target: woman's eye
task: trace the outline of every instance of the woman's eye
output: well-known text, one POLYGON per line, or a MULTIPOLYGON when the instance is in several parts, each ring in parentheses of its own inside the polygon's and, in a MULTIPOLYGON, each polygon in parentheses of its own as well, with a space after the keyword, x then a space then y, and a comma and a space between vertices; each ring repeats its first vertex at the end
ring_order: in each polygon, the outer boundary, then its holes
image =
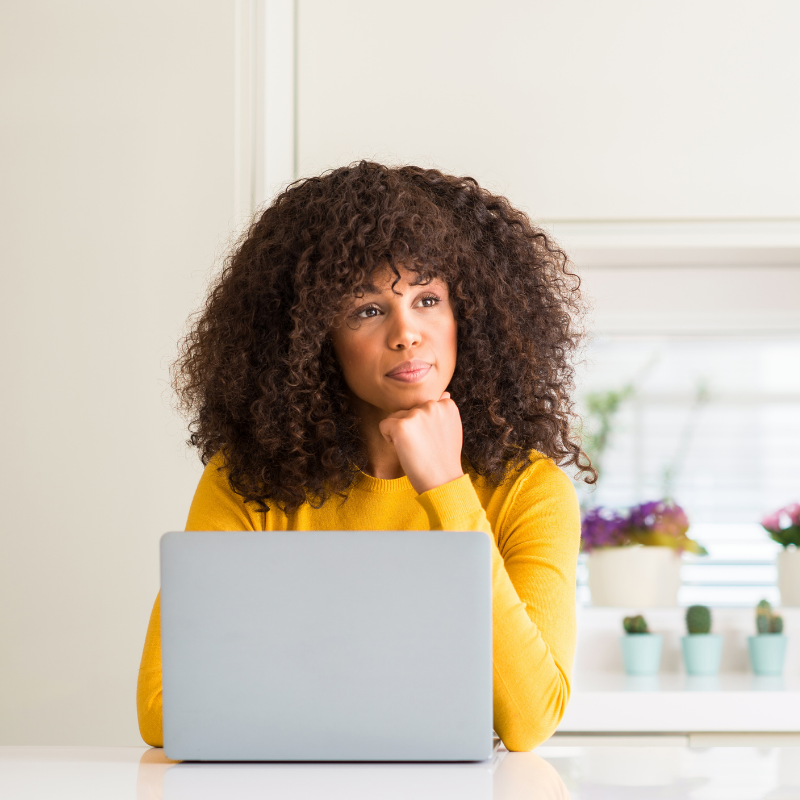
POLYGON ((439 298, 433 295, 429 295, 424 297, 419 301, 422 307, 431 307, 435 305, 435 304, 439 302, 439 298))
POLYGON ((373 306, 372 306, 361 309, 357 312, 355 316, 362 319, 367 318, 371 318, 379 313, 379 309, 373 306))

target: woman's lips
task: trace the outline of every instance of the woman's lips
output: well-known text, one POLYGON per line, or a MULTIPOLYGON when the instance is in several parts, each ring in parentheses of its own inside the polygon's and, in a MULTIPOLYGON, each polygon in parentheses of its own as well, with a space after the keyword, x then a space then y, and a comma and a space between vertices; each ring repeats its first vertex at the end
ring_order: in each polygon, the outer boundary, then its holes
POLYGON ((411 383, 422 380, 430 370, 432 365, 426 362, 416 360, 409 362, 405 362, 394 368, 391 372, 387 373, 386 377, 402 382, 411 383))

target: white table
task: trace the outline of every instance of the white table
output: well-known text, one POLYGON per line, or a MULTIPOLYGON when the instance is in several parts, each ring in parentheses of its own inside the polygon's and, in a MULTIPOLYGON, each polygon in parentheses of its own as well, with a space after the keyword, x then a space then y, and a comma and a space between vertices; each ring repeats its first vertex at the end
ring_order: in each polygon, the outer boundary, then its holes
POLYGON ((161 750, 143 747, 0 747, 0 797, 17 800, 181 800, 250 800, 272 798, 287 800, 487 800, 614 799, 696 798, 706 800, 750 800, 756 798, 787 800, 800 797, 800 748, 578 747, 544 746, 531 753, 509 753, 502 747, 491 761, 470 764, 386 763, 301 764, 233 763, 178 763, 166 761, 161 750))

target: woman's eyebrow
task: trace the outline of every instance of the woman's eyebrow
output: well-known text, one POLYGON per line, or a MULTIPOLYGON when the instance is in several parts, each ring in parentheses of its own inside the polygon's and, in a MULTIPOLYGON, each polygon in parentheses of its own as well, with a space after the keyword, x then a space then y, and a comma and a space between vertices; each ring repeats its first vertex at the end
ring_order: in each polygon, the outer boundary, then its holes
MULTIPOLYGON (((382 290, 370 283, 371 284, 362 284, 361 289, 362 294, 359 296, 362 297, 370 294, 379 295, 383 294, 386 290, 385 288, 382 290)), ((392 288, 391 286, 387 288, 392 288)))
MULTIPOLYGON (((374 294, 378 295, 382 294, 385 289, 381 290, 372 283, 364 283, 360 288, 362 293, 361 297, 370 294, 374 294)), ((414 288, 420 286, 427 286, 435 279, 423 280, 417 279, 408 285, 414 288)), ((387 288, 393 288, 393 283, 392 285, 387 288)))

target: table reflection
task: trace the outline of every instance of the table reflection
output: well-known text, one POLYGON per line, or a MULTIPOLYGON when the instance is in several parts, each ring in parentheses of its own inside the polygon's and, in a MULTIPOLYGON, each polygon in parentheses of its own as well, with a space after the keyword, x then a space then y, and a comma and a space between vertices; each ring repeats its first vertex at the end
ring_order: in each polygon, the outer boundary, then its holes
POLYGON ((639 746, 541 747, 539 755, 553 766, 569 788, 572 800, 688 800, 692 798, 718 798, 726 800, 800 800, 800 747, 721 747, 639 746))
POLYGON ((152 748, 144 753, 139 764, 137 779, 137 800, 200 800, 233 797, 244 800, 267 797, 296 798, 332 798, 344 800, 374 800, 375 796, 387 800, 449 800, 515 800, 525 798, 541 800, 569 800, 569 794, 557 771, 546 761, 535 753, 509 753, 503 749, 485 762, 455 763, 328 763, 174 762, 165 757, 162 749, 152 748))

